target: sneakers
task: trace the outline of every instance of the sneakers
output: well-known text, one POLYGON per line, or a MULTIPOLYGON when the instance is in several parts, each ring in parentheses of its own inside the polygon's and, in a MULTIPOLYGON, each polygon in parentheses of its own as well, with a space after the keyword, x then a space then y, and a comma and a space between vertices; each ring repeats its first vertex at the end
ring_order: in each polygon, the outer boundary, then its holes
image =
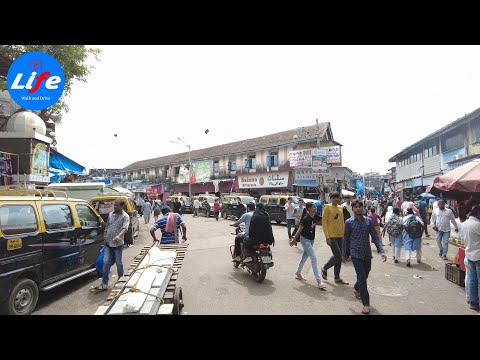
POLYGON ((108 285, 101 283, 101 284, 95 287, 94 288, 94 289, 99 291, 102 290, 108 290, 108 285))
POLYGON ((253 258, 252 257, 248 257, 244 259, 243 262, 246 263, 253 261, 253 258))
POLYGON ((321 275, 324 280, 327 280, 327 270, 325 270, 322 266, 321 271, 321 275))
POLYGON ((478 311, 479 309, 479 305, 473 305, 471 304, 469 305, 470 309, 478 311))

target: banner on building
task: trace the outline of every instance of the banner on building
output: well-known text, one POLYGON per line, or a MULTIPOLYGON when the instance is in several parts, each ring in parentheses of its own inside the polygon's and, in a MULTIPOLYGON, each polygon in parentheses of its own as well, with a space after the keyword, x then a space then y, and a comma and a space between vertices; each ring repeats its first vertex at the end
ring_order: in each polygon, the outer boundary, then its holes
POLYGON ((318 176, 319 175, 323 175, 328 173, 327 156, 327 150, 324 148, 319 148, 317 149, 312 149, 312 166, 313 174, 318 176))
POLYGON ((312 165, 312 149, 305 149, 303 150, 299 150, 291 151, 289 152, 290 166, 293 167, 311 167, 312 165))
POLYGON ((10 185, 13 183, 12 174, 11 155, 7 153, 0 153, 0 185, 10 185))
POLYGON ((327 150, 327 163, 341 163, 341 159, 340 146, 333 146, 326 148, 327 150))
POLYGON ((48 176, 48 160, 46 144, 38 143, 33 150, 32 164, 31 169, 31 174, 46 176, 48 176))
POLYGON ((192 162, 191 176, 190 181, 192 184, 195 183, 200 183, 212 181, 210 179, 210 175, 212 171, 213 165, 213 164, 212 160, 208 160, 206 161, 201 161, 193 163, 192 162))
POLYGON ((273 173, 254 175, 238 175, 238 188, 267 188, 274 187, 283 188, 288 187, 289 172, 274 172, 273 173))
POLYGON ((188 183, 189 181, 189 171, 186 166, 182 165, 180 165, 178 178, 177 179, 177 183, 188 183))

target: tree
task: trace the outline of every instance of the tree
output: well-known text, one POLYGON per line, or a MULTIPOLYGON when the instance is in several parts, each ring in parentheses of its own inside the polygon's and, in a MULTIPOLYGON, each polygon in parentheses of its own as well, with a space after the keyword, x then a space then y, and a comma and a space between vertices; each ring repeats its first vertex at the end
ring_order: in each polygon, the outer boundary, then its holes
POLYGON ((65 100, 71 93, 72 84, 76 81, 87 82, 87 77, 95 66, 87 64, 87 60, 91 54, 95 60, 99 62, 99 57, 101 50, 97 48, 89 48, 84 45, 0 45, 0 90, 7 90, 6 77, 10 66, 16 58, 27 52, 43 52, 52 56, 59 62, 63 69, 65 80, 65 87, 61 98, 53 105, 50 108, 42 110, 39 115, 44 121, 48 121, 50 114, 58 114, 63 110, 68 113, 69 109, 65 100))

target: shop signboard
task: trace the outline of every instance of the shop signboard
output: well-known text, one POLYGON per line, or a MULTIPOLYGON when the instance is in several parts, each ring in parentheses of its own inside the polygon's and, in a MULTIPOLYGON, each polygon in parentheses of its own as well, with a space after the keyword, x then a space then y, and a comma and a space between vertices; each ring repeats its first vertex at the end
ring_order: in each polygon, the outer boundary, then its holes
POLYGON ((262 174, 258 174, 238 175, 238 187, 241 188, 283 188, 288 187, 289 172, 273 172, 271 173, 262 174))
POLYGON ((33 150, 31 173, 32 174, 44 176, 48 176, 48 158, 46 144, 37 143, 33 150))
POLYGON ((312 149, 312 171, 314 175, 323 175, 328 173, 327 158, 327 149, 325 148, 319 148, 317 149, 312 149))
POLYGON ((294 171, 295 176, 295 180, 316 180, 317 175, 314 175, 312 169, 295 169, 294 171))
POLYGON ((311 167, 312 165, 312 149, 305 149, 303 150, 299 150, 291 151, 289 152, 290 166, 293 167, 311 167))
POLYGON ((189 171, 186 166, 182 165, 180 165, 178 178, 177 179, 177 183, 188 183, 189 181, 189 171))
POLYGON ((340 146, 333 146, 326 148, 327 150, 327 163, 341 163, 341 157, 340 146))

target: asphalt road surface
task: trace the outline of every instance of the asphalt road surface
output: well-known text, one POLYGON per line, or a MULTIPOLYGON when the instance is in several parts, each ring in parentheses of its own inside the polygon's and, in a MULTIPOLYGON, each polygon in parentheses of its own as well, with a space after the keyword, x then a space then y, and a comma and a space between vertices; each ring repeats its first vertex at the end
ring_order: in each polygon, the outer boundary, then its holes
MULTIPOLYGON (((306 262, 302 273, 307 279, 306 283, 296 280, 294 274, 303 250, 300 244, 296 247, 289 247, 286 226, 272 223, 276 242, 273 252, 274 267, 269 269, 263 283, 257 283, 247 271, 232 266, 229 247, 234 242, 233 228, 228 226, 233 220, 207 218, 203 216, 195 218, 190 214, 185 214, 189 244, 183 266, 179 273, 178 286, 182 286, 184 303, 183 315, 208 314, 313 314, 317 315, 334 314, 353 315, 360 314, 363 305, 355 298, 351 289, 356 278, 351 260, 342 265, 341 277, 351 285, 336 285, 333 280, 333 268, 328 271, 327 291, 320 291, 313 276, 310 260, 306 262)), ((413 257, 411 269, 405 266, 403 248, 400 263, 395 264, 392 259, 392 247, 385 246, 388 261, 383 263, 372 244, 374 258, 368 282, 372 315, 383 314, 448 314, 479 315, 474 311, 470 310, 465 300, 465 289, 445 279, 445 261, 439 257, 434 236, 423 239, 423 262, 419 265, 413 257)), ((34 314, 69 314, 93 314, 108 296, 108 292, 92 293, 89 288, 101 281, 92 275, 69 283, 48 292, 42 292, 34 314)), ((145 225, 141 217, 141 231, 134 246, 124 250, 124 263, 126 268, 144 245, 152 243, 148 231, 152 223, 145 225)), ((326 244, 322 229, 318 227, 314 248, 320 268, 331 256, 330 248, 326 244)), ((450 245, 448 256, 451 260, 455 256, 457 248, 450 245)), ((114 264, 110 276, 116 276, 116 268, 114 264)))

